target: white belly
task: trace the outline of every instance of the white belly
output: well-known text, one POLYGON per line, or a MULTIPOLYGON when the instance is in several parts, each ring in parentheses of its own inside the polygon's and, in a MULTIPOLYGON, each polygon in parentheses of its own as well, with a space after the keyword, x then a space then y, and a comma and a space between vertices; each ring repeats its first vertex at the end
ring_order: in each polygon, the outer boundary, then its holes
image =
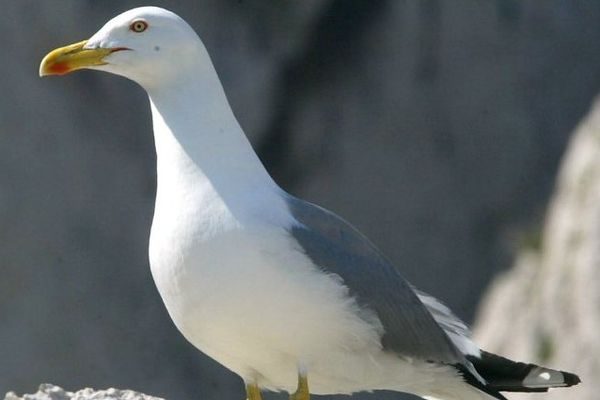
POLYGON ((164 237, 158 241, 154 235, 151 244, 151 264, 153 277, 171 317, 184 336, 199 349, 248 381, 257 380, 263 387, 288 390, 295 389, 298 368, 332 370, 323 366, 348 353, 370 355, 380 352, 380 328, 375 321, 366 321, 355 303, 348 297, 346 288, 337 280, 318 271, 301 252, 293 250, 293 243, 283 230, 273 228, 250 232, 235 229, 182 249, 174 249, 164 237))

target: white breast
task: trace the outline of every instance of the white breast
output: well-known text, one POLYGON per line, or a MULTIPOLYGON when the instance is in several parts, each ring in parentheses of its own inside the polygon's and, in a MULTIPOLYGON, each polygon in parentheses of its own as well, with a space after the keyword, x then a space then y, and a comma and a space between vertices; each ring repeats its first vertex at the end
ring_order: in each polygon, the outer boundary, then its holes
POLYGON ((306 256, 296 248, 293 240, 282 226, 260 223, 242 224, 224 209, 217 213, 218 205, 212 204, 206 219, 219 218, 219 224, 208 220, 182 224, 186 216, 174 216, 171 211, 168 218, 162 216, 158 207, 152 229, 150 252, 152 274, 170 315, 178 328, 190 342, 204 352, 241 376, 250 379, 261 375, 265 386, 294 389, 299 366, 318 363, 325 355, 351 350, 379 351, 379 331, 362 319, 354 301, 348 297, 346 288, 335 278, 319 272, 306 256), (211 233, 197 231, 207 228, 211 233))

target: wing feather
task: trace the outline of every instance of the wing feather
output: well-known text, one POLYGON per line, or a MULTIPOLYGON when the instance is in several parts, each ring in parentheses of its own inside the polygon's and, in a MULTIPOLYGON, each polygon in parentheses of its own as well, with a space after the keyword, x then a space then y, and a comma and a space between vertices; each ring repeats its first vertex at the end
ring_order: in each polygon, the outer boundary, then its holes
POLYGON ((348 223, 336 215, 320 207, 296 198, 289 196, 287 200, 289 208, 297 223, 289 230, 303 252, 323 271, 340 277, 360 306, 368 308, 377 315, 385 330, 382 340, 383 348, 401 355, 434 362, 470 364, 408 283, 397 270, 373 244, 348 223))

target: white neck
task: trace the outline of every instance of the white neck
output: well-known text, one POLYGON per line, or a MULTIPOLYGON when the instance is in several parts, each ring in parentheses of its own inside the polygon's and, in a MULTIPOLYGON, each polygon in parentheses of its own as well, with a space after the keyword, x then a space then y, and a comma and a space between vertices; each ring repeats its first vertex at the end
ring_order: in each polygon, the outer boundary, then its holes
MULTIPOLYGON (((256 155, 233 114, 216 73, 210 62, 205 59, 189 71, 167 85, 148 89, 152 110, 157 160, 157 209, 160 202, 180 203, 188 208, 192 203, 198 207, 206 207, 207 203, 219 201, 234 215, 243 207, 244 198, 256 193, 273 192, 277 187, 256 155)), ((179 204, 172 204, 168 207, 175 207, 179 204)))

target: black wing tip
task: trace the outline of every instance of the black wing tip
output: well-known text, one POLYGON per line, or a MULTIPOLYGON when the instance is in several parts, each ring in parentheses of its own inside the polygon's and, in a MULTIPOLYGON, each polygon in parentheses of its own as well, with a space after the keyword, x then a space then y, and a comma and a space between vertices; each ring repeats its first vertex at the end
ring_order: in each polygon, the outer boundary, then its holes
POLYGON ((559 371, 562 373, 565 384, 568 387, 577 385, 582 382, 581 381, 581 380, 578 375, 577 375, 573 373, 563 371, 559 371))
POLYGON ((529 363, 517 362, 492 353, 481 351, 481 357, 467 356, 467 358, 473 365, 478 373, 487 381, 489 386, 499 391, 518 392, 545 392, 552 388, 561 388, 573 386, 579 384, 581 381, 577 375, 569 372, 554 370, 529 363), (549 380, 551 375, 555 378, 549 380))

